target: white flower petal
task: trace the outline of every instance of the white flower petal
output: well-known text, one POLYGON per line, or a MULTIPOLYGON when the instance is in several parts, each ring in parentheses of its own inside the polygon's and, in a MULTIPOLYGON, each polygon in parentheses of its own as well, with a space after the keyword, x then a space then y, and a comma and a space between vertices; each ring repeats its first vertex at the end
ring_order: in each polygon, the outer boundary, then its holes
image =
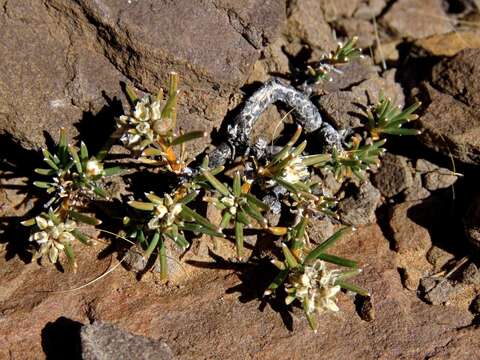
POLYGON ((48 226, 48 222, 45 218, 41 216, 36 216, 35 219, 37 225, 40 230, 43 230, 47 228, 48 226))

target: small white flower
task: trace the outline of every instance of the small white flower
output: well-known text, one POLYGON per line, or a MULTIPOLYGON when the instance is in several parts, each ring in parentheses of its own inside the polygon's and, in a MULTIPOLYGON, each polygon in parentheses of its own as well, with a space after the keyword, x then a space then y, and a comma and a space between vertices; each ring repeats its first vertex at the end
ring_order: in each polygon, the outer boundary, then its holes
POLYGON ((103 164, 98 161, 99 160, 93 159, 91 159, 87 161, 86 166, 86 174, 89 176, 97 176, 102 174, 103 172, 103 164))
POLYGON ((235 204, 235 198, 232 196, 225 196, 220 199, 220 200, 222 203, 228 207, 233 207, 235 204))
POLYGON ((160 219, 163 218, 168 211, 167 207, 162 204, 160 204, 155 207, 155 216, 160 219))
POLYGON ((47 232, 43 231, 40 231, 35 233, 30 236, 29 241, 34 241, 38 243, 38 244, 42 244, 47 242, 49 237, 47 232))
POLYGON ((36 225, 37 223, 38 228, 42 230, 46 229, 49 225, 47 219, 41 216, 37 216, 36 218, 35 216, 36 225))
POLYGON ((161 119, 161 106, 160 102, 156 101, 154 101, 151 105, 151 119, 155 121, 161 119))
POLYGON ((150 130, 150 126, 148 122, 141 122, 143 123, 139 123, 136 127, 136 130, 141 134, 148 134, 151 129, 150 130))
POLYGON ((295 298, 300 300, 306 307, 307 313, 311 314, 315 311, 319 313, 326 311, 330 311, 337 312, 339 309, 335 302, 336 296, 340 290, 340 286, 334 284, 339 275, 339 270, 327 270, 324 262, 320 260, 316 260, 313 264, 305 266, 303 272, 299 272, 292 274, 286 286, 286 290, 288 294, 286 301, 287 304, 291 303, 295 298))
POLYGON ((148 106, 148 97, 145 97, 137 103, 133 114, 136 119, 140 121, 148 121, 150 118, 150 109, 148 106))
POLYGON ((41 246, 40 248, 34 256, 34 258, 40 258, 45 255, 48 255, 49 260, 53 263, 57 262, 59 255, 59 251, 63 251, 65 247, 64 243, 71 243, 76 237, 71 233, 76 227, 76 223, 71 220, 67 220, 66 222, 55 225, 51 219, 48 219, 42 216, 37 216, 36 221, 37 225, 41 231, 36 232, 29 237, 29 241, 34 241, 41 246))
POLYGON ((303 180, 307 178, 309 174, 307 167, 303 163, 301 158, 296 157, 290 161, 288 165, 284 168, 282 173, 282 177, 285 181, 293 184, 303 180))

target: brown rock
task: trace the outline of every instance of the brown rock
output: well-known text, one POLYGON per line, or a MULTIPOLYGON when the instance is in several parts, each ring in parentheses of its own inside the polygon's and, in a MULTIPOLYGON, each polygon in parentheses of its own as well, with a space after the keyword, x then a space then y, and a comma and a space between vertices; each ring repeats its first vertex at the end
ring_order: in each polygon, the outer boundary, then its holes
POLYGON ((443 346, 433 351, 428 357, 429 359, 438 360, 448 359, 463 360, 468 360, 480 357, 480 344, 475 340, 480 334, 480 330, 478 326, 472 325, 469 327, 459 330, 454 338, 443 346))
POLYGON ((327 22, 324 17, 320 2, 313 0, 297 0, 288 2, 287 14, 288 16, 288 21, 287 36, 290 38, 297 38, 312 47, 316 47, 326 51, 330 51, 336 48, 336 43, 332 35, 332 32, 327 22))
POLYGON ((470 263, 462 272, 461 277, 461 281, 466 284, 476 285, 480 285, 480 271, 477 266, 473 263, 470 263))
POLYGON ((446 34, 436 35, 420 39, 415 42, 415 45, 426 51, 429 55, 440 56, 453 56, 465 49, 480 48, 480 32, 476 31, 457 31, 446 34))
POLYGON ((380 192, 372 186, 370 182, 364 182, 358 187, 352 184, 352 193, 340 201, 339 206, 339 215, 343 223, 344 223, 356 226, 374 223, 376 219, 375 211, 380 204, 380 192))
MULTIPOLYGON (((59 127, 65 126, 71 135, 75 135, 72 124, 78 122, 86 112, 96 113, 106 104, 101 91, 111 98, 121 95, 119 81, 128 78, 140 89, 155 93, 167 83, 168 72, 175 70, 181 74, 181 93, 178 117, 179 125, 186 130, 194 128, 209 131, 220 123, 227 111, 230 94, 245 82, 262 49, 275 39, 285 18, 285 4, 281 1, 218 1, 214 4, 185 0, 173 2, 141 1, 89 1, 76 2, 56 0, 44 4, 38 1, 6 2, 0 21, 6 35, 3 42, 5 56, 1 59, 3 67, 10 69, 0 74, 0 94, 4 100, 0 106, 0 132, 10 132, 26 146, 39 146, 43 144, 43 129, 56 136, 59 127)), ((208 139, 204 139, 193 152, 201 151, 208 139)))
POLYGON ((428 198, 431 194, 428 190, 423 187, 422 182, 421 174, 419 173, 415 173, 414 177, 413 175, 412 185, 403 192, 405 201, 415 201, 424 199, 428 198))
POLYGON ((397 47, 402 42, 397 40, 382 42, 375 47, 374 52, 374 60, 376 64, 381 64, 386 61, 392 61, 394 62, 399 60, 400 55, 397 47))
POLYGON ((360 82, 360 84, 353 86, 349 91, 343 91, 336 89, 328 88, 332 92, 318 98, 318 104, 323 114, 327 115, 330 122, 336 127, 340 129, 344 129, 350 127, 357 127, 361 125, 361 117, 363 113, 361 106, 365 106, 370 103, 375 103, 379 100, 379 95, 382 91, 387 96, 393 99, 396 104, 403 106, 404 102, 404 97, 402 89, 399 84, 394 81, 395 70, 389 70, 381 77, 375 74, 371 74, 368 79, 360 82))
POLYGON ((356 10, 360 0, 338 0, 334 1, 326 0, 318 0, 325 16, 325 19, 330 22, 331 21, 336 20, 342 17, 351 17, 356 10))
POLYGON ((361 19, 370 20, 374 17, 378 16, 382 11, 386 5, 387 1, 385 0, 362 0, 358 6, 356 11, 354 15, 356 19, 357 18, 361 19))
POLYGON ((394 207, 391 211, 389 224, 391 231, 394 249, 399 255, 396 257, 397 265, 403 274, 404 286, 412 291, 417 289, 421 278, 425 277, 431 271, 431 266, 427 261, 425 255, 432 245, 429 232, 426 228, 418 224, 418 217, 423 215, 422 210, 414 207, 421 203, 402 203, 394 207))
POLYGON ((454 288, 452 284, 449 280, 443 279, 425 278, 421 280, 421 285, 424 299, 430 303, 434 305, 439 305, 447 303, 449 301, 450 297, 454 291, 454 288))
POLYGON ((458 180, 458 176, 457 176, 447 169, 440 169, 434 172, 425 174, 424 180, 425 188, 431 191, 446 188, 451 186, 458 180))
MULTIPOLYGON (((478 61, 480 54, 480 49, 468 49, 460 52, 454 57, 450 59, 446 59, 435 66, 432 70, 432 83, 436 88, 469 106, 478 109, 480 106, 480 65, 478 61)), ((479 42, 480 42, 480 35, 476 35, 479 42)))
POLYGON ((425 256, 431 245, 431 241, 429 233, 427 229, 419 224, 418 216, 428 216, 427 214, 423 214, 422 209, 414 207, 422 203, 420 202, 412 203, 403 203, 395 206, 391 211, 389 223, 392 231, 395 251, 403 255, 425 256), (413 217, 416 221, 412 220, 413 217))
POLYGON ((419 118, 419 123, 423 131, 419 138, 425 145, 434 150, 442 153, 446 156, 452 155, 457 159, 463 162, 476 164, 480 162, 480 118, 478 110, 464 104, 453 97, 442 93, 427 84, 425 90, 429 103, 425 110, 424 114, 419 118))
POLYGON ((416 170, 423 178, 423 184, 428 190, 433 191, 440 189, 446 188, 454 184, 458 179, 459 175, 445 168, 439 166, 424 159, 418 159, 416 163, 416 170))
POLYGON ((411 186, 413 182, 412 175, 412 167, 407 163, 407 159, 404 157, 387 153, 382 159, 382 164, 377 172, 372 177, 372 184, 386 197, 392 197, 411 186))
MULTIPOLYGON (((425 357, 461 336, 456 329, 467 326, 472 320, 472 314, 449 307, 430 306, 422 302, 412 293, 402 288, 393 260, 393 255, 379 227, 371 226, 354 233, 332 249, 332 254, 358 259, 365 271, 352 281, 370 291, 375 299, 375 321, 363 322, 357 314, 352 299, 342 294, 338 298, 341 311, 337 314, 324 314, 321 319, 319 333, 313 333, 302 316, 291 317, 275 311, 269 303, 259 311, 262 301, 259 297, 271 279, 270 275, 248 267, 240 271, 214 269, 206 270, 197 267, 195 277, 179 287, 156 286, 152 281, 137 282, 132 274, 118 269, 103 279, 79 290, 62 293, 42 292, 37 290, 62 290, 83 284, 102 273, 109 264, 108 258, 100 263, 96 258, 94 249, 84 247, 77 253, 80 266, 78 274, 60 273, 52 267, 40 267, 34 263, 26 265, 17 258, 6 263, 4 256, 0 257, 1 292, 0 311, 2 318, 0 325, 0 358, 42 359, 42 330, 46 324, 63 316, 82 323, 90 323, 89 316, 100 321, 112 323, 128 332, 153 339, 163 339, 177 358, 197 360, 200 353, 205 358, 237 359, 256 358, 268 359, 291 358, 307 358, 313 353, 321 353, 329 358, 410 358, 425 357), (351 346, 338 345, 338 338, 349 338, 351 346)), ((43 341, 49 336, 44 332, 43 341)))
POLYGON ((443 8, 441 0, 398 0, 393 5, 383 17, 382 20, 389 28, 403 37, 418 39, 433 35, 447 33, 451 31, 452 27, 451 21, 447 16, 443 8))
POLYGON ((427 259, 434 267, 433 272, 437 272, 441 270, 443 267, 445 265, 454 258, 454 255, 437 246, 432 246, 430 250, 428 251, 427 255, 427 259))
POLYGON ((373 45, 375 41, 374 27, 371 21, 367 20, 352 18, 343 18, 336 21, 334 25, 336 29, 349 38, 353 38, 354 36, 358 36, 357 46, 361 48, 367 48, 373 45))

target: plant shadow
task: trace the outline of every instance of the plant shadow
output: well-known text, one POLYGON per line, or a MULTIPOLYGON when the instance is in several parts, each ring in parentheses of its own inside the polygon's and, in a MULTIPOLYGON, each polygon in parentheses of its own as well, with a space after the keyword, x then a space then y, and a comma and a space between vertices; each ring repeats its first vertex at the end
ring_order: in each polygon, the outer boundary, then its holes
MULTIPOLYGON (((31 262, 31 253, 29 249, 32 245, 28 240, 30 229, 21 225, 21 221, 31 218, 46 210, 43 205, 50 199, 47 193, 33 185, 34 181, 43 180, 41 175, 35 174, 35 169, 47 167, 43 161, 43 156, 40 151, 26 149, 15 138, 13 134, 0 134, 0 198, 3 202, 0 206, 3 214, 0 218, 0 244, 6 244, 6 250, 5 257, 7 261, 17 256, 25 263, 31 262)), ((89 111, 84 113, 81 119, 74 125, 79 132, 77 140, 82 139, 89 149, 91 154, 98 152, 107 141, 115 128, 115 117, 123 113, 121 101, 116 98, 110 99, 106 94, 101 93, 107 103, 95 114, 89 111)), ((43 131, 46 147, 50 150, 55 149, 56 143, 51 134, 43 131)), ((94 205, 94 211, 99 210, 94 205)))
POLYGON ((280 291, 273 297, 266 297, 263 295, 265 290, 274 279, 278 271, 266 258, 259 258, 252 256, 248 261, 243 263, 227 260, 220 256, 209 250, 209 255, 214 262, 209 262, 189 260, 186 261, 187 264, 201 268, 220 270, 231 270, 238 276, 240 283, 226 290, 226 294, 232 294, 239 293, 238 300, 242 303, 248 303, 252 301, 259 302, 259 309, 262 313, 267 306, 280 315, 285 326, 289 331, 293 331, 293 319, 290 308, 285 303, 285 293, 280 291))

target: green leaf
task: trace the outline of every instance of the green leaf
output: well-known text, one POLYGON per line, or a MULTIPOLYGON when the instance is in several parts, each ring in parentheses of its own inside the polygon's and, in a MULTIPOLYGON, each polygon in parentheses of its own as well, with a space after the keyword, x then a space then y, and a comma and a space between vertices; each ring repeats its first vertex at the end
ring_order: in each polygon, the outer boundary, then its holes
POLYGON ((86 163, 88 160, 88 150, 84 142, 82 141, 80 145, 80 158, 82 162, 82 163, 86 163))
POLYGON ((134 88, 128 84, 125 86, 125 90, 127 97, 127 98, 132 106, 135 106, 139 99, 139 98, 134 88))
POLYGON ((77 265, 74 254, 73 249, 70 243, 66 242, 65 244, 64 242, 64 251, 67 257, 68 261, 74 272, 76 272, 77 266, 77 265))
POLYGON ((81 162, 77 151, 73 146, 69 146, 68 149, 69 152, 72 157, 74 164, 78 173, 81 174, 83 173, 82 163, 81 162))
POLYGON ((128 204, 129 205, 134 208, 139 210, 148 211, 153 211, 155 207, 155 205, 151 203, 147 203, 138 201, 129 201, 128 204))
POLYGON ((144 254, 144 259, 149 259, 151 255, 157 246, 160 238, 160 234, 157 232, 155 232, 144 254))
POLYGON ((61 162, 61 163, 65 163, 67 160, 67 153, 68 155, 67 146, 67 140, 66 133, 64 128, 61 128, 60 131, 60 138, 58 146, 58 152, 61 162))
POLYGON ((250 193, 246 193, 241 196, 243 196, 251 203, 257 207, 263 210, 269 210, 269 206, 250 193))
POLYGON ((180 214, 185 220, 189 221, 194 220, 205 227, 210 229, 214 231, 218 230, 217 229, 210 221, 187 206, 183 204, 182 205, 182 211, 180 214))
POLYGON ((255 206, 252 206, 247 203, 243 205, 242 204, 242 209, 250 216, 259 222, 261 226, 265 226, 267 223, 267 221, 258 210, 255 206))
POLYGON ((44 159, 43 159, 45 163, 46 163, 53 169, 57 171, 59 171, 59 167, 57 165, 54 161, 50 159, 45 157, 44 159))
POLYGON ((236 217, 236 221, 240 221, 243 225, 248 226, 249 226, 251 222, 247 215, 243 210, 239 209, 237 209, 236 217))
POLYGON ((225 196, 229 196, 230 192, 228 188, 223 184, 214 176, 207 170, 202 171, 203 175, 211 185, 223 195, 225 196))
POLYGON ((107 198, 108 196, 107 192, 101 188, 95 185, 94 184, 93 189, 94 193, 102 198, 107 198))
POLYGON ((53 169, 49 169, 37 168, 33 170, 38 174, 46 176, 50 176, 56 174, 57 172, 57 171, 53 169))
POLYGON ((394 129, 386 128, 388 129, 383 129, 382 132, 387 134, 394 135, 418 135, 421 133, 420 131, 416 129, 404 128, 392 128, 394 129))
POLYGON ((100 224, 103 222, 93 217, 88 216, 78 212, 70 210, 68 214, 69 214, 69 217, 73 218, 73 219, 81 222, 86 224, 95 226, 100 224))
POLYGON ((323 253, 322 253, 318 255, 317 259, 318 259, 335 264, 341 266, 353 268, 357 268, 358 266, 357 262, 352 260, 346 259, 332 255, 323 253))
POLYGON ((180 202, 185 205, 189 203, 195 199, 198 194, 198 191, 192 191, 183 197, 180 202))
POLYGON ((48 182, 39 181, 35 181, 34 183, 33 181, 33 185, 38 186, 36 187, 43 188, 47 189, 53 186, 52 185, 52 184, 48 182))
POLYGON ((291 154, 292 158, 296 158, 296 157, 301 155, 305 149, 307 145, 307 141, 304 141, 294 149, 291 154))
POLYGON ((339 275, 337 279, 337 283, 339 281, 343 281, 355 276, 361 273, 362 271, 363 270, 357 268, 349 271, 346 271, 339 275))
POLYGON ((164 234, 165 235, 175 242, 178 247, 183 251, 187 249, 190 245, 186 239, 184 235, 179 232, 179 228, 175 226, 172 226, 169 230, 165 231, 164 234))
POLYGON ((320 254, 321 254, 336 243, 342 236, 351 231, 352 231, 352 227, 344 227, 336 232, 330 237, 325 241, 319 245, 307 255, 304 261, 306 263, 313 260, 317 259, 320 254))
POLYGON ((222 219, 220 225, 219 224, 220 229, 223 229, 227 227, 230 222, 232 215, 229 211, 225 211, 223 214, 222 219))
POLYGON ((145 197, 146 196, 148 200, 156 205, 163 204, 163 198, 162 198, 158 196, 152 192, 148 192, 150 193, 145 193, 145 197))
POLYGON ((299 266, 299 264, 294 256, 291 252, 290 250, 285 243, 282 243, 282 251, 285 257, 285 259, 290 269, 291 268, 295 268, 299 266))
POLYGON ((104 175, 107 176, 113 176, 119 174, 125 170, 121 167, 117 166, 114 167, 112 167, 104 169, 104 175))
POLYGON ((160 276, 162 280, 166 280, 168 277, 168 269, 167 260, 166 249, 163 238, 160 242, 160 243, 158 256, 160 264, 160 276))
MULTIPOLYGON (((238 219, 235 223, 235 235, 237 254, 238 258, 240 258, 243 256, 244 246, 244 235, 243 231, 244 225, 238 219)), ((238 213, 237 216, 238 218, 238 213)))
POLYGON ((175 138, 170 144, 172 146, 183 144, 183 143, 207 136, 207 133, 203 131, 193 131, 181 135, 175 138))
POLYGON ((88 245, 92 245, 92 243, 90 239, 84 234, 78 230, 77 229, 73 229, 75 230, 71 231, 72 235, 74 235, 76 239, 77 239, 84 244, 88 245))
POLYGON ((30 226, 32 226, 36 224, 36 222, 35 218, 32 218, 21 222, 21 225, 29 227, 30 226))
POLYGON ((139 230, 137 233, 136 238, 141 247, 146 246, 147 246, 147 244, 144 232, 142 231, 144 230, 139 230))
POLYGON ((353 284, 348 283, 341 280, 337 281, 336 280, 335 284, 340 286, 343 289, 351 291, 356 293, 360 295, 369 297, 370 295, 370 293, 368 291, 353 284))
POLYGON ((329 154, 318 154, 316 155, 311 155, 302 157, 302 163, 306 166, 316 166, 322 164, 322 165, 331 159, 331 155, 329 154))
POLYGON ((284 269, 279 272, 276 276, 272 282, 267 288, 264 293, 264 296, 267 296, 273 293, 279 287, 284 283, 289 273, 289 269, 284 269))
POLYGON ((177 98, 178 90, 177 92, 178 82, 178 74, 174 72, 170 72, 170 80, 168 96, 167 102, 162 110, 161 116, 163 120, 166 118, 172 120, 172 129, 175 125, 176 117, 176 110, 177 98))
POLYGON ((233 183, 233 193, 235 197, 239 197, 241 194, 241 182, 240 173, 237 171, 234 176, 233 183))
POLYGON ((298 140, 300 136, 302 131, 302 127, 301 126, 297 126, 297 128, 291 139, 289 141, 282 149, 281 151, 276 154, 275 155, 272 159, 272 163, 275 163, 280 161, 286 157, 290 152, 290 151, 293 146, 298 140))
POLYGON ((200 233, 216 237, 224 237, 226 236, 222 233, 218 232, 202 226, 198 224, 185 223, 177 228, 181 229, 179 230, 185 231, 189 231, 195 233, 200 233))
POLYGON ((303 304, 302 304, 305 315, 309 324, 310 328, 316 332, 318 327, 317 322, 315 316, 315 314, 311 314, 308 312, 309 302, 308 297, 306 297, 303 302, 303 304))

